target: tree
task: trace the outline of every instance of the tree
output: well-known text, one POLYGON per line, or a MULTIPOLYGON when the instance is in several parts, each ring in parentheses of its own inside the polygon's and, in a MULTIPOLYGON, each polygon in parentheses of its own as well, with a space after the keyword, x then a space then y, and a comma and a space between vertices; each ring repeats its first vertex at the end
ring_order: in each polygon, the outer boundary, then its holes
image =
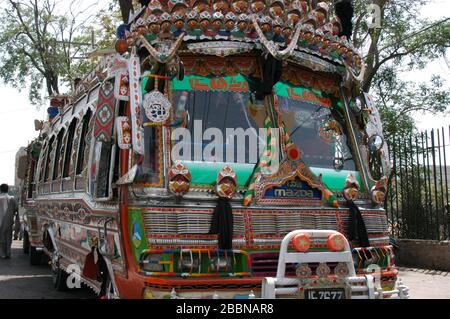
POLYGON ((421 10, 433 1, 423 0, 372 0, 381 10, 380 15, 381 28, 369 29, 364 21, 367 17, 366 2, 360 0, 356 2, 356 15, 352 41, 355 47, 364 52, 367 69, 361 89, 373 95, 381 113, 385 137, 390 147, 391 158, 394 165, 389 178, 389 193, 385 204, 392 227, 396 229, 400 237, 413 238, 439 239, 439 235, 427 233, 424 225, 437 229, 438 225, 436 219, 432 215, 440 214, 441 207, 433 206, 430 201, 432 195, 427 187, 426 170, 422 156, 434 152, 421 144, 423 136, 417 133, 414 117, 421 113, 447 114, 449 110, 450 100, 450 92, 444 80, 436 75, 431 75, 427 82, 419 83, 408 80, 404 74, 408 72, 423 70, 428 63, 440 57, 446 58, 446 54, 450 45, 450 18, 439 21, 429 21, 421 17, 421 10))
POLYGON ((6 0, 3 6, 3 11, 0 16, 3 23, 0 27, 0 46, 2 50, 0 54, 0 76, 4 82, 20 89, 29 84, 29 98, 32 104, 36 105, 42 103, 42 84, 45 83, 46 93, 50 96, 61 93, 61 84, 73 89, 73 82, 75 78, 87 72, 92 66, 90 61, 86 59, 87 53, 92 50, 92 33, 99 34, 99 29, 91 23, 95 15, 90 13, 94 3, 80 10, 80 1, 74 0, 61 6, 56 0, 6 0), (63 9, 67 9, 65 14, 59 14, 63 9))
POLYGON ((364 53, 367 68, 361 89, 374 95, 382 116, 386 135, 389 141, 392 136, 414 131, 415 127, 413 116, 416 112, 422 112, 443 113, 449 111, 450 99, 450 94, 442 79, 434 75, 429 82, 419 83, 404 80, 400 77, 404 72, 423 69, 428 63, 440 57, 444 57, 450 45, 450 19, 434 22, 421 18, 421 10, 432 1, 426 0, 372 0, 373 4, 379 6, 381 27, 370 29, 366 21, 370 13, 367 9, 368 1, 358 0, 355 3, 355 14, 352 42, 355 47, 364 53))
POLYGON ((132 0, 118 0, 120 7, 121 12, 123 21, 128 24, 129 14, 133 9, 133 7, 132 0))
POLYGON ((150 2, 150 0, 114 0, 114 3, 119 3, 121 13, 122 17, 124 23, 128 23, 130 11, 131 13, 139 4, 142 8, 143 7, 147 6, 150 2))

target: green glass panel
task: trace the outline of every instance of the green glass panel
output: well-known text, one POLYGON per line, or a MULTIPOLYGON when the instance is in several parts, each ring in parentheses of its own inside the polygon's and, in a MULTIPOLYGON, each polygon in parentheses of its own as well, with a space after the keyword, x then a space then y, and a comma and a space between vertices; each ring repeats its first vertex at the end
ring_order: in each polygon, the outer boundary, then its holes
POLYGON ((243 187, 250 177, 254 169, 254 164, 225 163, 203 162, 195 162, 185 161, 184 163, 189 169, 191 173, 192 177, 192 184, 199 186, 207 186, 214 185, 216 181, 218 174, 223 167, 227 165, 231 166, 236 173, 238 181, 238 186, 243 187))
POLYGON ((181 81, 175 78, 171 82, 173 90, 192 91, 190 90, 209 91, 222 91, 247 92, 249 89, 249 85, 245 78, 241 75, 232 76, 212 77, 208 77, 192 75, 188 75, 181 81))
POLYGON ((362 185, 362 181, 359 172, 355 171, 344 170, 340 171, 336 171, 332 169, 318 168, 311 167, 311 171, 317 176, 322 175, 322 179, 327 188, 334 191, 339 191, 343 189, 347 176, 351 173, 356 178, 358 182, 362 185))
MULTIPOLYGON (((183 163, 189 168, 192 175, 192 184, 199 186, 210 186, 215 184, 217 176, 221 169, 226 165, 232 166, 238 177, 238 185, 243 188, 254 170, 254 164, 217 163, 207 162, 191 162, 187 161, 183 163)), ((310 170, 317 176, 322 175, 322 179, 328 189, 335 191, 339 191, 343 189, 347 177, 350 173, 354 175, 358 182, 362 185, 360 174, 354 171, 343 170, 338 172, 332 169, 318 168, 313 168, 310 170)))
POLYGON ((296 97, 300 98, 304 101, 319 105, 323 105, 321 103, 317 103, 321 100, 325 101, 330 106, 342 108, 342 101, 334 96, 330 94, 325 93, 315 89, 310 89, 299 86, 296 86, 287 82, 280 82, 275 83, 274 89, 277 95, 282 97, 291 98, 296 97))

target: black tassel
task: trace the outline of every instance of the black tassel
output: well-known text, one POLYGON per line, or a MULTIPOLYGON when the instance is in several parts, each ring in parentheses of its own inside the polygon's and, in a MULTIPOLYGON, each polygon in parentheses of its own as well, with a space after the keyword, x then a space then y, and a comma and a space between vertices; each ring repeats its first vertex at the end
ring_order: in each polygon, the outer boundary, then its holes
POLYGON ((263 74, 262 81, 259 88, 256 92, 256 99, 260 101, 265 99, 264 98, 268 95, 272 94, 272 90, 274 85, 279 81, 282 75, 282 62, 274 58, 272 55, 268 54, 267 57, 262 57, 262 63, 263 74))
POLYGON ((357 240, 361 247, 366 247, 370 246, 370 244, 365 224, 364 220, 358 207, 353 201, 346 201, 349 208, 350 213, 351 213, 350 217, 349 230, 348 238, 350 241, 357 240))
POLYGON ((346 36, 349 40, 351 39, 353 26, 352 21, 354 14, 354 8, 352 0, 338 0, 335 4, 335 10, 336 14, 341 21, 342 28, 342 32, 338 35, 341 36, 346 36))
POLYGON ((219 198, 216 206, 214 210, 210 228, 210 234, 219 234, 218 245, 219 249, 223 250, 227 250, 232 249, 233 227, 233 219, 232 208, 230 204, 228 199, 219 198))

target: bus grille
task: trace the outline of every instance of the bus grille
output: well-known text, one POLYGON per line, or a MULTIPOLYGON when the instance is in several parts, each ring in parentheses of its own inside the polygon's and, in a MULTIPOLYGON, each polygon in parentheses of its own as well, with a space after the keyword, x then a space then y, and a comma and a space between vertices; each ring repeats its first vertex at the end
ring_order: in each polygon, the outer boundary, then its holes
MULTIPOLYGON (((347 234, 349 229, 350 215, 348 211, 320 210, 301 210, 287 209, 283 210, 241 209, 235 208, 233 212, 233 248, 240 249, 250 246, 256 249, 272 249, 278 248, 283 237, 291 231, 298 229, 314 229, 335 230, 347 234)), ((143 210, 143 220, 147 238, 151 247, 180 247, 184 246, 205 248, 217 246, 217 235, 209 233, 213 212, 213 208, 196 209, 192 208, 152 208, 143 210)), ((377 246, 390 244, 387 232, 387 221, 385 212, 381 211, 362 212, 371 245, 377 246)))

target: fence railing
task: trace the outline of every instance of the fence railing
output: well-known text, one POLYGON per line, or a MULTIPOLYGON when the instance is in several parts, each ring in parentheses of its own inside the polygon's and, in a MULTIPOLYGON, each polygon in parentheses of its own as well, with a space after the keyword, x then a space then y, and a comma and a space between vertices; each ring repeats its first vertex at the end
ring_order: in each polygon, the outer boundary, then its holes
POLYGON ((450 167, 447 163, 450 158, 450 126, 407 136, 396 136, 390 140, 389 146, 392 170, 389 180, 389 190, 385 204, 390 224, 390 231, 392 236, 400 238, 428 239, 437 240, 450 240, 450 200, 449 195, 450 167))

